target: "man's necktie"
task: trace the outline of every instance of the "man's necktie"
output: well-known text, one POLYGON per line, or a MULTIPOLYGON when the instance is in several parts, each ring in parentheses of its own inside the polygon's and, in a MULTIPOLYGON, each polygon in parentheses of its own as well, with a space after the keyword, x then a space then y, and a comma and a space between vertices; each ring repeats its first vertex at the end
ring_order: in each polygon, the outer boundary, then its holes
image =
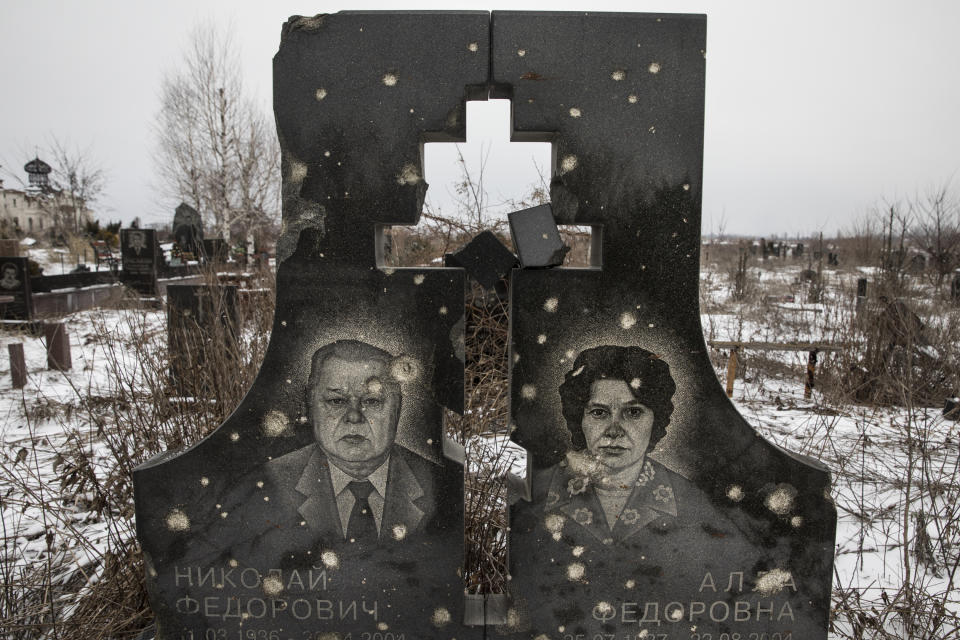
POLYGON ((376 524, 368 498, 373 489, 373 485, 368 481, 352 481, 347 485, 355 499, 348 523, 347 538, 360 542, 375 542, 378 537, 376 524))

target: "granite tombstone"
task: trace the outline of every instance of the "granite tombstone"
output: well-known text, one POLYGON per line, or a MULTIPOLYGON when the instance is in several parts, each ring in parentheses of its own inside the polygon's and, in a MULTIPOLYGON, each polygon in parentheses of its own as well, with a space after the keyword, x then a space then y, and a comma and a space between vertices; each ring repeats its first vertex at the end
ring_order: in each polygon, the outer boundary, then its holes
POLYGON ((196 395, 203 391, 197 387, 196 369, 206 366, 228 366, 237 356, 237 336, 240 329, 237 311, 237 286, 187 285, 170 285, 166 287, 167 304, 168 347, 170 366, 170 378, 180 395, 196 395), (212 355, 213 364, 208 361, 212 355))
POLYGON ((183 201, 176 209, 173 221, 173 234, 174 240, 183 252, 188 252, 195 257, 199 255, 202 247, 203 233, 201 216, 198 211, 183 201))
POLYGON ((202 242, 203 257, 207 263, 215 265, 221 265, 227 262, 229 255, 229 247, 227 241, 221 238, 204 238, 202 242))
POLYGON ((122 262, 121 281, 126 285, 145 295, 154 295, 156 291, 156 282, 158 273, 159 253, 155 230, 149 229, 130 228, 121 230, 121 256, 122 262))
POLYGON ((28 321, 32 319, 33 315, 32 292, 27 258, 21 257, 0 257, 0 294, 6 302, 0 302, 0 312, 3 320, 19 320, 28 321))
POLYGON ((465 100, 485 93, 489 51, 489 15, 484 12, 347 13, 291 18, 283 27, 280 49, 274 59, 274 106, 282 156, 283 233, 277 245, 277 303, 271 341, 257 379, 239 407, 214 433, 187 451, 168 454, 138 467, 134 474, 138 530, 147 569, 147 588, 161 638, 255 638, 369 640, 479 637, 481 630, 460 627, 463 616, 463 469, 444 455, 443 410, 463 411, 463 270, 455 269, 387 268, 378 263, 378 235, 382 226, 416 224, 425 195, 421 147, 423 140, 464 140, 465 100))
POLYGON ((623 638, 808 640, 827 637, 835 520, 827 471, 816 463, 791 454, 759 438, 726 397, 710 364, 699 319, 698 288, 703 137, 706 22, 704 16, 623 14, 493 12, 492 94, 513 101, 513 139, 553 141, 552 209, 558 224, 591 225, 602 246, 593 268, 514 271, 511 301, 512 356, 511 407, 515 440, 529 450, 532 469, 511 511, 509 611, 501 632, 509 637, 584 640, 623 638))

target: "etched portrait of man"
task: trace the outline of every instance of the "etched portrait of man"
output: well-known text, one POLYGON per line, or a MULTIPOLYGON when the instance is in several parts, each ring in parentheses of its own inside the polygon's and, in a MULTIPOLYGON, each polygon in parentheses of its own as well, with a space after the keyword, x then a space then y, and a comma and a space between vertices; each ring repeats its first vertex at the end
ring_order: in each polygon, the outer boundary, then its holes
POLYGON ((146 248, 146 236, 144 232, 139 230, 130 230, 128 233, 128 247, 132 250, 139 256, 142 251, 146 248))
POLYGON ((400 380, 411 365, 409 361, 366 343, 353 340, 342 340, 323 346, 313 354, 305 401, 315 442, 265 464, 267 486, 277 507, 297 513, 302 527, 317 534, 329 543, 377 543, 403 539, 421 529, 434 513, 434 464, 395 442, 403 397, 400 380))

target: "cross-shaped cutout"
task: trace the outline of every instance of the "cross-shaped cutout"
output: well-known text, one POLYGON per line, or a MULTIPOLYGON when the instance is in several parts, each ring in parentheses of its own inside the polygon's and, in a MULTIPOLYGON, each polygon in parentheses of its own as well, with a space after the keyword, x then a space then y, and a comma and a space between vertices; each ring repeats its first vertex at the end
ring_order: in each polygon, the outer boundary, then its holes
MULTIPOLYGON (((493 230, 509 247, 511 243, 507 225, 507 213, 549 202, 552 143, 511 141, 511 105, 509 99, 466 102, 467 124, 466 143, 429 142, 424 144, 424 176, 429 188, 419 224, 414 227, 396 226, 384 230, 383 266, 443 266, 443 256, 456 250, 482 231, 493 230)), ((591 227, 564 225, 560 229, 566 243, 573 249, 564 266, 590 266, 591 227)))

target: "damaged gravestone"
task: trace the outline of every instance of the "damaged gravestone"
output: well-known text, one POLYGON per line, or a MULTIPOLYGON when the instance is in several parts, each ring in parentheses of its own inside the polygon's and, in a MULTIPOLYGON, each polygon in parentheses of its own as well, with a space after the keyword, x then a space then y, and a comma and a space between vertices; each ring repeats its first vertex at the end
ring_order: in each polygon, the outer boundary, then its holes
POLYGON ((463 409, 463 271, 459 269, 385 268, 376 263, 377 234, 380 226, 416 224, 426 191, 421 156, 421 142, 464 140, 466 98, 485 95, 489 55, 489 15, 484 12, 349 13, 288 20, 274 64, 274 106, 282 153, 283 235, 278 242, 277 302, 271 342, 256 381, 236 411, 205 440, 184 451, 167 453, 138 467, 134 474, 138 533, 146 566, 146 584, 159 638, 353 639, 478 638, 483 630, 463 627, 463 469, 444 455, 443 411, 463 409))
POLYGON ((590 225, 603 239, 599 268, 513 271, 511 304, 512 354, 511 408, 515 440, 530 453, 531 470, 511 510, 509 608, 500 632, 507 637, 573 640, 642 638, 807 640, 827 637, 836 513, 829 495, 829 473, 817 462, 787 452, 759 437, 726 397, 710 364, 699 319, 698 288, 702 170, 706 22, 704 16, 493 12, 493 96, 513 99, 513 139, 553 141, 555 163, 551 188, 553 212, 559 224, 590 225))

